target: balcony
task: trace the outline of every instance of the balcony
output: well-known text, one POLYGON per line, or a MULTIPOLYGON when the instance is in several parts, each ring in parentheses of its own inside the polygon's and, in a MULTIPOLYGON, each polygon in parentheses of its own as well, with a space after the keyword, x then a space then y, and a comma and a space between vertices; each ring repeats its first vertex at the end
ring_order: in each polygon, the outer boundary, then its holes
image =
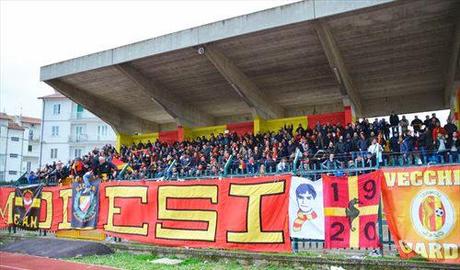
POLYGON ((71 116, 71 120, 92 120, 92 119, 96 120, 99 119, 92 114, 86 111, 79 112, 75 111, 72 111, 71 116))
POLYGON ((74 143, 83 142, 87 142, 88 140, 88 135, 86 134, 77 134, 69 136, 69 142, 74 143))
POLYGON ((40 142, 40 138, 38 136, 30 135, 28 137, 28 141, 31 142, 36 143, 40 142))

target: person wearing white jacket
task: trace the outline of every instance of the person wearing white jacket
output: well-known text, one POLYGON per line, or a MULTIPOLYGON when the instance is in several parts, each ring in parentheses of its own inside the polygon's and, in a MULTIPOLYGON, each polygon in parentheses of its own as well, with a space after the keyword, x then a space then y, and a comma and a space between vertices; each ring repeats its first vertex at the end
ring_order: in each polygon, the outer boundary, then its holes
POLYGON ((372 154, 373 157, 375 157, 377 163, 380 164, 382 161, 383 147, 379 144, 378 144, 376 139, 373 139, 371 144, 368 149, 368 152, 372 154))

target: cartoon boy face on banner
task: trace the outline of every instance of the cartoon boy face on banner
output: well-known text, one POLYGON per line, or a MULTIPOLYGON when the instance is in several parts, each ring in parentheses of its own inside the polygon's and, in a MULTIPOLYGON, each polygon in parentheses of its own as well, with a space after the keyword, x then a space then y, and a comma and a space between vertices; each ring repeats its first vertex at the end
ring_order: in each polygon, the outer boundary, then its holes
POLYGON ((290 205, 289 212, 291 237, 307 239, 324 239, 324 217, 322 191, 322 180, 314 181, 305 178, 293 177, 290 192, 290 205))

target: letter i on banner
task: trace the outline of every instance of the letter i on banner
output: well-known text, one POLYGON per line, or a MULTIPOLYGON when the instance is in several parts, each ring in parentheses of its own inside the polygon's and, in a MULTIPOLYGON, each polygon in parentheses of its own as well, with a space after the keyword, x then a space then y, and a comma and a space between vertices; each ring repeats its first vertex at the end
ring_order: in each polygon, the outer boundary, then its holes
POLYGON ((379 202, 381 192, 379 179, 375 173, 365 174, 366 175, 337 177, 331 176, 323 176, 324 201, 325 227, 325 248, 376 248, 380 246, 377 227, 379 202))

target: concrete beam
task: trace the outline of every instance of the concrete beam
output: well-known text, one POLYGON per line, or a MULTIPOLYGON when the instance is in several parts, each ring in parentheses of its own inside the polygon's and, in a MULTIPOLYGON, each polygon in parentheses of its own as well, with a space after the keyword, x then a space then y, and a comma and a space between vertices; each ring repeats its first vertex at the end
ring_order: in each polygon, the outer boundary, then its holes
POLYGON ((258 87, 255 83, 246 76, 236 65, 214 46, 212 44, 208 44, 199 49, 199 53, 203 53, 229 83, 246 104, 251 108, 253 115, 267 119, 274 118, 282 118, 284 115, 284 109, 270 100, 258 87))
POLYGON ((73 86, 58 79, 53 79, 45 82, 52 87, 76 103, 80 104, 86 108, 89 111, 110 125, 116 132, 129 135, 129 134, 140 133, 148 133, 160 130, 158 124, 138 117, 129 113, 128 113, 98 97, 87 93, 73 86))
POLYGON ((119 64, 115 66, 122 74, 132 81, 153 101, 163 108, 172 118, 174 118, 178 125, 191 127, 198 126, 209 126, 214 124, 215 120, 212 116, 194 107, 187 104, 177 97, 171 94, 165 86, 156 81, 147 77, 130 64, 126 63, 124 64, 119 64))
POLYGON ((448 62, 448 69, 445 86, 444 101, 446 105, 451 105, 452 107, 452 103, 456 98, 456 90, 457 88, 455 84, 456 77, 458 77, 458 73, 460 73, 460 60, 459 56, 460 52, 460 14, 458 14, 457 19, 455 26, 452 44, 452 48, 448 62))
POLYGON ((44 81, 68 75, 109 66, 167 52, 173 51, 246 34, 310 20, 321 17, 324 17, 382 4, 395 1, 393 0, 370 0, 336 1, 332 4, 328 1, 318 0, 307 0, 298 2, 232 18, 184 30, 104 51, 99 52, 57 63, 41 67, 40 76, 40 80, 44 81))
POLYGON ((388 115, 393 111, 398 112, 398 114, 416 113, 421 112, 448 109, 448 106, 445 106, 443 96, 438 93, 440 92, 430 91, 431 92, 411 93, 407 94, 407 93, 397 96, 393 96, 384 98, 379 97, 379 98, 364 99, 363 102, 364 106, 363 113, 366 117, 374 117, 388 115), (407 102, 409 100, 412 102, 407 102))
MULTIPOLYGON (((353 83, 353 82, 344 63, 342 55, 339 50, 332 34, 328 25, 326 21, 319 21, 315 23, 315 29, 322 46, 324 52, 327 58, 332 71, 335 75, 340 90, 344 98, 344 100, 349 99, 353 108, 358 117, 362 115, 362 110, 361 99, 358 91, 353 83)), ((344 103, 344 106, 348 105, 344 103)))

